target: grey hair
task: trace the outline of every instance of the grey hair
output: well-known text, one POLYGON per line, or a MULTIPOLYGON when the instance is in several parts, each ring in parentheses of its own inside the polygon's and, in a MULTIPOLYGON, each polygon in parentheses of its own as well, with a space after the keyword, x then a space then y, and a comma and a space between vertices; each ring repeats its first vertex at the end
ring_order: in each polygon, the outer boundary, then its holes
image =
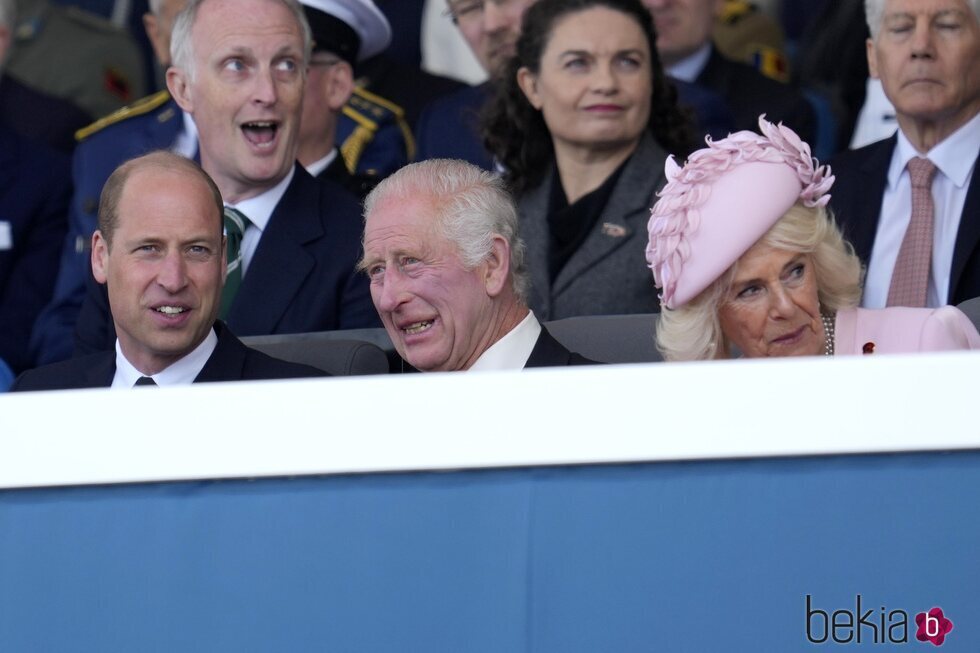
MULTIPOLYGON (((172 31, 170 47, 171 60, 174 66, 183 70, 192 81, 196 77, 191 35, 192 30, 199 8, 208 0, 189 0, 188 4, 176 17, 172 31)), ((312 34, 303 9, 297 0, 272 0, 282 4, 292 13, 300 28, 303 40, 303 71, 308 65, 312 49, 312 34)))
POLYGON ((161 13, 164 0, 148 0, 148 8, 151 13, 159 17, 161 13))
MULTIPOLYGON (((845 241, 831 214, 824 207, 808 208, 797 202, 759 241, 775 249, 811 254, 821 311, 831 315, 844 308, 856 307, 860 300, 863 270, 851 244, 845 241)), ((726 358, 729 354, 729 344, 721 329, 719 309, 723 304, 737 272, 738 261, 689 303, 672 310, 664 309, 660 316, 657 329, 657 346, 664 359, 669 361, 726 358)))
POLYGON ((364 204, 364 217, 366 221, 376 205, 390 200, 420 196, 430 198, 439 217, 439 228, 442 235, 456 246, 460 259, 468 269, 472 269, 487 259, 491 254, 494 235, 499 235, 507 241, 510 251, 510 272, 513 291, 521 302, 525 304, 529 285, 529 275, 526 264, 526 247, 519 235, 518 219, 515 204, 500 177, 464 161, 447 159, 430 159, 405 166, 381 182, 366 198, 364 204))
MULTIPOLYGON (((887 0, 865 0, 865 14, 869 30, 873 40, 877 39, 883 19, 885 4, 887 0)), ((971 9, 979 22, 980 20, 980 0, 964 0, 971 9)))

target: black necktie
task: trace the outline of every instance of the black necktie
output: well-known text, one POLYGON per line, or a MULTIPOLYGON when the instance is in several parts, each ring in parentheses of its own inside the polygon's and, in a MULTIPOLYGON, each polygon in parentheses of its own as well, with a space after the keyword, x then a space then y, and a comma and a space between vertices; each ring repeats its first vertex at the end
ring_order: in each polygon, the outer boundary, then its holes
POLYGON ((152 386, 156 387, 157 385, 155 381, 150 377, 142 376, 135 382, 134 386, 152 386))

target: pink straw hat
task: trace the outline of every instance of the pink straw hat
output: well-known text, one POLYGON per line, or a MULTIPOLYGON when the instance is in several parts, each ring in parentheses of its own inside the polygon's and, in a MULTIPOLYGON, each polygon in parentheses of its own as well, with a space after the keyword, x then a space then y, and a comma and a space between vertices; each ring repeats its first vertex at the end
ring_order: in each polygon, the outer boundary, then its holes
POLYGON ((827 193, 834 181, 827 166, 821 166, 812 158, 809 146, 787 127, 770 123, 760 116, 759 123, 763 136, 746 130, 717 141, 706 139, 708 147, 693 152, 682 169, 670 157, 664 165, 668 182, 652 209, 648 226, 649 236, 646 257, 657 287, 662 288, 661 304, 670 310, 686 304, 717 279, 749 249, 800 199, 806 207, 825 206, 831 197, 827 193))

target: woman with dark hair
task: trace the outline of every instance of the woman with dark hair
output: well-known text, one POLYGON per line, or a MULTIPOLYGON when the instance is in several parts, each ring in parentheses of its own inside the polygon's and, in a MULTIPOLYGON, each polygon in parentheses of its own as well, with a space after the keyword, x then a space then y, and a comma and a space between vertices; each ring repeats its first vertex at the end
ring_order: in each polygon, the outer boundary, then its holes
POLYGON ((484 142, 504 168, 507 181, 518 200, 521 234, 527 245, 531 284, 529 303, 539 319, 556 319, 578 315, 654 312, 658 308, 645 265, 645 224, 654 194, 665 182, 662 170, 668 153, 684 156, 692 146, 687 120, 676 104, 676 91, 665 77, 656 50, 651 16, 639 0, 540 0, 526 11, 516 54, 507 67, 494 98, 483 117, 484 142))

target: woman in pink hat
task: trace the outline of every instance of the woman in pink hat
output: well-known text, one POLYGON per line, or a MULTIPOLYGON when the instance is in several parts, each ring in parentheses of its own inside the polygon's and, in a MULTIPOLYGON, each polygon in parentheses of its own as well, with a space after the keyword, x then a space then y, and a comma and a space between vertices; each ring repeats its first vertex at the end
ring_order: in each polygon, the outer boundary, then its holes
POLYGON ((773 356, 895 353, 980 348, 980 336, 968 318, 955 307, 925 309, 897 307, 878 310, 857 309, 861 294, 862 267, 850 244, 845 241, 826 208, 834 177, 811 157, 809 146, 787 127, 759 119, 762 135, 747 131, 738 132, 693 153, 682 169, 669 158, 665 166, 668 180, 651 212, 647 257, 657 287, 662 289, 657 341, 665 360, 695 360, 773 356))

